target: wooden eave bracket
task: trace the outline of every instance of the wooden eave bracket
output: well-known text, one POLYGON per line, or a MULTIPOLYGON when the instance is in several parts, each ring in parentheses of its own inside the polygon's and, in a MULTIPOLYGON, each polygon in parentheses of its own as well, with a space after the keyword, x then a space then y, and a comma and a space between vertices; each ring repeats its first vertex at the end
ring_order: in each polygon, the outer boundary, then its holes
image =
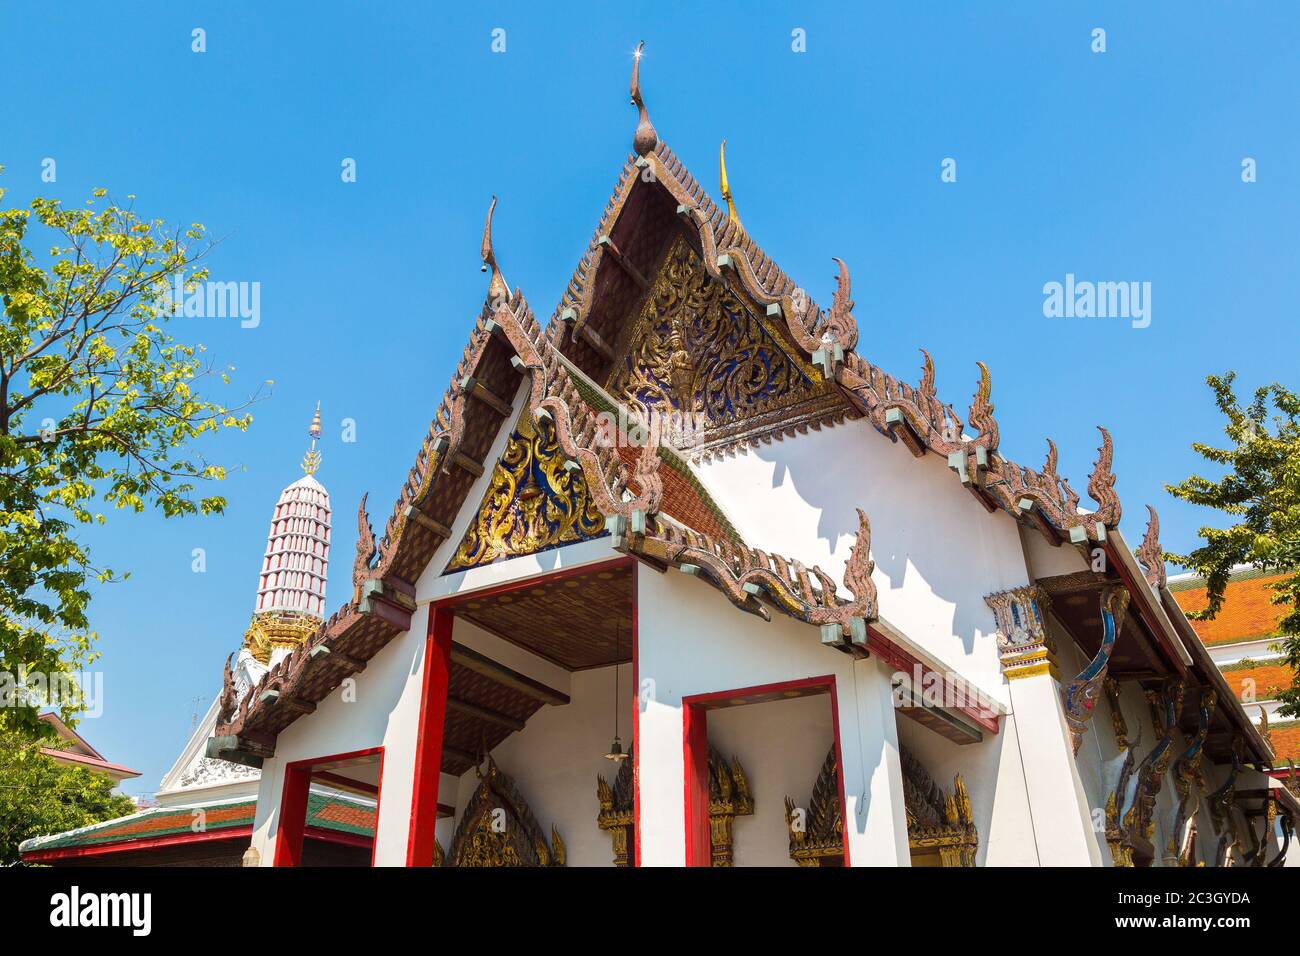
POLYGON ((371 578, 362 585, 359 606, 361 613, 373 616, 401 630, 409 630, 411 617, 416 607, 414 591, 409 585, 399 584, 392 578, 371 578))
POLYGON ((910 420, 899 407, 891 407, 886 410, 884 418, 891 437, 901 440, 913 455, 917 458, 925 457, 927 447, 921 435, 914 429, 910 420))
POLYGON ((273 738, 269 748, 257 744, 242 735, 214 735, 205 742, 205 756, 259 769, 263 766, 264 759, 274 756, 274 742, 273 738))
POLYGON ((482 403, 503 417, 509 417, 512 412, 511 405, 489 389, 476 376, 467 376, 461 379, 460 390, 462 395, 482 403))
POLYGON ((628 259, 609 235, 603 235, 597 240, 597 245, 604 250, 609 257, 631 278, 644 290, 650 286, 650 282, 628 259))

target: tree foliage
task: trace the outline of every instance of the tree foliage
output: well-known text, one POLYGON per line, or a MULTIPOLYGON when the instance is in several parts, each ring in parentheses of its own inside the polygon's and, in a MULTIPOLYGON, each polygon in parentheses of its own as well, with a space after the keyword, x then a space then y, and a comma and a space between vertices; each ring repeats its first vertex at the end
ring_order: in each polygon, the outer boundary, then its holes
MULTIPOLYGON (((0 207, 0 297, 5 311, 0 333, 0 673, 66 673, 87 666, 95 657, 87 615, 91 584, 116 580, 113 569, 96 566, 77 532, 86 525, 105 523, 107 511, 156 509, 168 517, 222 512, 225 499, 197 492, 199 485, 225 477, 222 467, 206 462, 194 447, 196 438, 226 428, 247 429, 247 403, 232 409, 201 397, 197 386, 212 374, 199 346, 176 341, 164 330, 170 317, 165 289, 169 281, 202 282, 208 275, 200 263, 211 247, 198 223, 182 231, 136 215, 132 200, 121 207, 98 189, 82 208, 66 208, 54 199, 35 199, 29 209, 0 207)), ((25 706, 0 716, 37 731, 36 708, 25 706)), ((67 719, 76 703, 59 702, 67 719)))
MULTIPOLYGON (((1241 404, 1234 390, 1234 372, 1206 379, 1226 420, 1224 430, 1229 442, 1222 447, 1195 442, 1193 449, 1225 472, 1217 481, 1195 475, 1166 489, 1178 499, 1219 510, 1233 519, 1228 528, 1200 528, 1204 544, 1185 555, 1170 555, 1171 559, 1193 570, 1207 582, 1208 607, 1192 617, 1211 620, 1220 611, 1232 567, 1247 563, 1284 576, 1272 586, 1274 603, 1286 608, 1279 626, 1285 658, 1293 669, 1300 668, 1300 532, 1300 396, 1277 383, 1258 388, 1249 404, 1241 404)), ((1280 693, 1283 716, 1300 715, 1300 683, 1280 693)))
POLYGON ((128 797, 114 793, 111 780, 86 768, 61 764, 39 751, 43 742, 17 726, 0 724, 0 865, 10 865, 19 861, 19 843, 31 837, 54 834, 132 813, 137 808, 128 797))

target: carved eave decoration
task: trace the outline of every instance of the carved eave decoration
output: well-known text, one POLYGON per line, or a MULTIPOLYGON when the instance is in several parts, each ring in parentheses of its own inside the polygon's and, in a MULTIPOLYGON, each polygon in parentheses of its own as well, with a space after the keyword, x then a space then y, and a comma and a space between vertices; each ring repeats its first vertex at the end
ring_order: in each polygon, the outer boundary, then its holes
POLYGON ((501 771, 489 754, 486 761, 486 771, 479 773, 479 782, 468 802, 453 836, 450 850, 446 855, 435 853, 435 865, 439 865, 436 856, 443 855, 442 865, 454 867, 540 867, 565 866, 567 850, 559 832, 552 826, 549 843, 514 780, 501 771))
POLYGON ((1154 860, 1155 805, 1175 752, 1175 739, 1178 734, 1178 715, 1181 710, 1185 687, 1182 681, 1170 680, 1159 687, 1145 691, 1160 736, 1151 750, 1134 769, 1132 764, 1134 749, 1130 749, 1119 783, 1107 808, 1107 837, 1115 866, 1134 866, 1138 855, 1148 864, 1154 860))
POLYGON ((1129 602, 1129 592, 1121 586, 1111 586, 1104 590, 1101 599, 1101 614, 1103 626, 1103 635, 1098 651, 1081 673, 1061 688, 1061 699, 1065 719, 1070 732, 1073 752, 1077 755, 1107 675, 1107 670, 1129 602))
MULTIPOLYGON (((955 775, 952 793, 947 793, 935 783, 926 770, 906 748, 900 748, 908 837, 914 865, 934 860, 940 867, 974 867, 978 847, 978 838, 968 791, 960 774, 955 775)), ((785 798, 790 857, 801 866, 835 866, 843 863, 843 828, 838 767, 835 749, 833 745, 824 762, 807 809, 800 810, 790 797, 785 798)))

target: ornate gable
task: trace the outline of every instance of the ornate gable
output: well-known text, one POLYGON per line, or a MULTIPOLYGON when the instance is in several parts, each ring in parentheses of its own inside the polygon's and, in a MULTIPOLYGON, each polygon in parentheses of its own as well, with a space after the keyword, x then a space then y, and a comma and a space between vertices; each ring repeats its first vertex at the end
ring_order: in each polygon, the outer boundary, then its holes
POLYGON ((664 416, 666 441, 695 455, 844 417, 847 407, 839 393, 799 351, 787 346, 781 332, 724 283, 710 276, 700 256, 682 234, 672 242, 638 314, 625 330, 605 385, 612 397, 633 407, 664 416))
POLYGON ((535 417, 526 413, 519 421, 493 471, 490 484, 474 518, 444 573, 450 573, 508 558, 536 553, 566 544, 597 537, 605 533, 605 519, 592 498, 580 467, 571 467, 558 442, 553 422, 546 415, 535 417))

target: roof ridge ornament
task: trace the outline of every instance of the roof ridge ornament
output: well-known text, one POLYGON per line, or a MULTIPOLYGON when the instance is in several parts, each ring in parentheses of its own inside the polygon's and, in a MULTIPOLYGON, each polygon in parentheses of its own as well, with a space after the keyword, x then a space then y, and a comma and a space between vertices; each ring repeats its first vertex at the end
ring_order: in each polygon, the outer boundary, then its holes
POLYGON ((317 450, 316 443, 321 437, 322 431, 320 413, 320 405, 318 401, 308 433, 311 439, 311 445, 300 464, 307 476, 314 475, 318 469, 321 461, 321 452, 317 450))
POLYGON ((642 96, 639 77, 639 66, 645 44, 643 40, 639 41, 635 51, 630 86, 631 104, 639 109, 639 121, 633 139, 633 148, 638 155, 644 156, 656 147, 658 140, 657 133, 649 118, 642 96))
POLYGON ((482 272, 492 272, 488 293, 488 299, 494 310, 505 306, 510 298, 509 288, 498 265, 493 246, 492 235, 492 224, 497 198, 493 194, 486 219, 481 246, 482 272))
POLYGON ((1117 479, 1112 470, 1113 450, 1113 442, 1108 430, 1102 426, 1098 426, 1102 436, 1102 443, 1098 451, 1098 457, 1088 483, 1087 491, 1089 495, 1098 505, 1098 517, 1107 527, 1117 527, 1121 513, 1119 500, 1114 488, 1117 479))
POLYGON ((1144 568, 1146 580, 1151 587, 1158 589, 1165 586, 1167 577, 1162 548, 1159 541, 1159 533, 1160 527, 1158 515, 1154 507, 1148 504, 1147 507, 1150 517, 1143 540, 1135 554, 1144 568))
POLYGON ((725 160, 726 137, 721 140, 719 155, 720 181, 720 193, 726 204, 728 213, 728 221, 733 223, 743 232, 744 228, 738 216, 729 183, 725 160))

